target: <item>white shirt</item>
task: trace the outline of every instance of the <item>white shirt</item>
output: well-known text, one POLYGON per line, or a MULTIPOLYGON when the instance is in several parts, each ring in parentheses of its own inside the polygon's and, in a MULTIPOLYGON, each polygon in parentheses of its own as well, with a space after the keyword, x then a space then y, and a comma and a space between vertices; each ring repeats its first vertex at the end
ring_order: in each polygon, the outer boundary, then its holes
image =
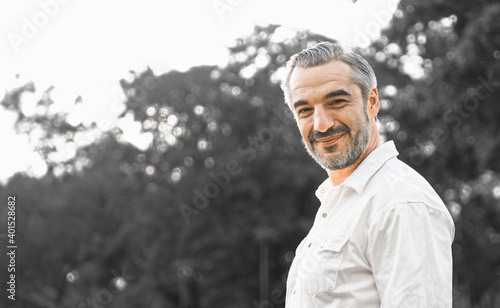
POLYGON ((321 204, 310 232, 299 245, 288 276, 286 302, 286 308, 338 307, 343 308, 355 307, 366 308, 414 308, 452 307, 452 256, 451 247, 454 237, 454 223, 445 205, 429 183, 421 175, 396 158, 398 154, 393 142, 389 141, 372 151, 343 183, 334 187, 329 179, 325 180, 316 192, 321 204))

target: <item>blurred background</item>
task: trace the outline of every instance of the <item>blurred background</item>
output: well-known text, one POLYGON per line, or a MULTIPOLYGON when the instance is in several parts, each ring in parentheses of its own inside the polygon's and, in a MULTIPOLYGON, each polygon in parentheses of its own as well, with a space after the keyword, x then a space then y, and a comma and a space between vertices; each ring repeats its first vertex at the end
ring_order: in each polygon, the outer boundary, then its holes
POLYGON ((455 221, 453 301, 456 308, 500 308, 500 156, 500 102, 500 2, 492 0, 312 1, 243 1, 228 0, 169 2, 165 1, 117 2, 39 0, 1 5, 2 37, 0 124, 1 133, 0 168, 0 243, 1 279, 7 278, 7 196, 16 195, 16 302, 9 301, 4 287, 1 292, 0 307, 284 307, 286 277, 297 245, 309 230, 319 203, 313 193, 327 174, 308 157, 279 86, 289 56, 321 40, 340 40, 356 47, 375 69, 381 97, 380 130, 386 140, 394 140, 403 160, 427 178, 445 202, 455 221))

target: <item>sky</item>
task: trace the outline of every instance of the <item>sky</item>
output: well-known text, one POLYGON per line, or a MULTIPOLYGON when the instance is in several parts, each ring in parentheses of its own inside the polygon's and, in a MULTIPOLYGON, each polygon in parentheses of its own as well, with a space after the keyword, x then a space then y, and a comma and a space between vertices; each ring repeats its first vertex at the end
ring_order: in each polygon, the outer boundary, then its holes
MULTIPOLYGON (((387 26, 398 4, 398 0, 311 0, 305 1, 287 0, 187 0, 183 1, 151 0, 132 1, 116 0, 99 1, 55 0, 0 1, 0 90, 7 91, 31 81, 35 83, 38 92, 21 97, 23 112, 28 115, 36 112, 34 107, 41 94, 51 86, 55 86, 50 96, 54 101, 53 111, 69 112, 71 123, 87 125, 95 121, 103 131, 117 124, 127 131, 131 142, 140 148, 147 147, 148 141, 138 139, 140 125, 129 119, 117 123, 117 115, 122 112, 124 96, 118 83, 120 79, 130 78, 130 70, 141 72, 149 66, 158 75, 173 69, 183 71, 198 65, 226 65, 228 57, 227 47, 237 38, 251 33, 255 25, 274 24, 283 25, 277 35, 285 37, 294 29, 306 29, 341 41, 349 45, 365 47, 380 35, 380 30, 387 26), (75 108, 74 102, 79 95, 84 103, 75 108)), ((0 183, 4 183, 15 172, 26 171, 35 176, 42 176, 46 171, 46 166, 39 156, 31 151, 27 136, 16 135, 11 128, 17 116, 0 107, 0 183)))

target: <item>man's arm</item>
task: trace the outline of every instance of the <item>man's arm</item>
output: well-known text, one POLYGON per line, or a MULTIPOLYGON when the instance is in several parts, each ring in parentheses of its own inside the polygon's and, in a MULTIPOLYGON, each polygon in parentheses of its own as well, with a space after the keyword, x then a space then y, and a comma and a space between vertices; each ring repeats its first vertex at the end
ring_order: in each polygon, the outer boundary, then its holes
POLYGON ((452 257, 451 246, 454 236, 454 226, 449 213, 438 210, 419 202, 405 202, 395 204, 376 216, 370 224, 368 238, 367 257, 371 264, 376 284, 379 294, 382 308, 407 308, 420 307, 424 308, 445 307, 452 308, 452 257))

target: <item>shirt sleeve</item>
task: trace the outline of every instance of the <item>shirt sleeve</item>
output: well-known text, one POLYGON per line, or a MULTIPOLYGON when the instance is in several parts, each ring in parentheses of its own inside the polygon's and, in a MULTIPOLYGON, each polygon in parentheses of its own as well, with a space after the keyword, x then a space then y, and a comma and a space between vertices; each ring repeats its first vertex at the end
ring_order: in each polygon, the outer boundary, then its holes
POLYGON ((376 216, 369 226, 367 249, 367 258, 371 264, 375 281, 381 302, 381 308, 403 307, 407 308, 420 307, 424 308, 445 307, 452 308, 452 257, 451 246, 454 236, 454 225, 449 213, 430 207, 423 203, 404 202, 395 204, 376 216))

